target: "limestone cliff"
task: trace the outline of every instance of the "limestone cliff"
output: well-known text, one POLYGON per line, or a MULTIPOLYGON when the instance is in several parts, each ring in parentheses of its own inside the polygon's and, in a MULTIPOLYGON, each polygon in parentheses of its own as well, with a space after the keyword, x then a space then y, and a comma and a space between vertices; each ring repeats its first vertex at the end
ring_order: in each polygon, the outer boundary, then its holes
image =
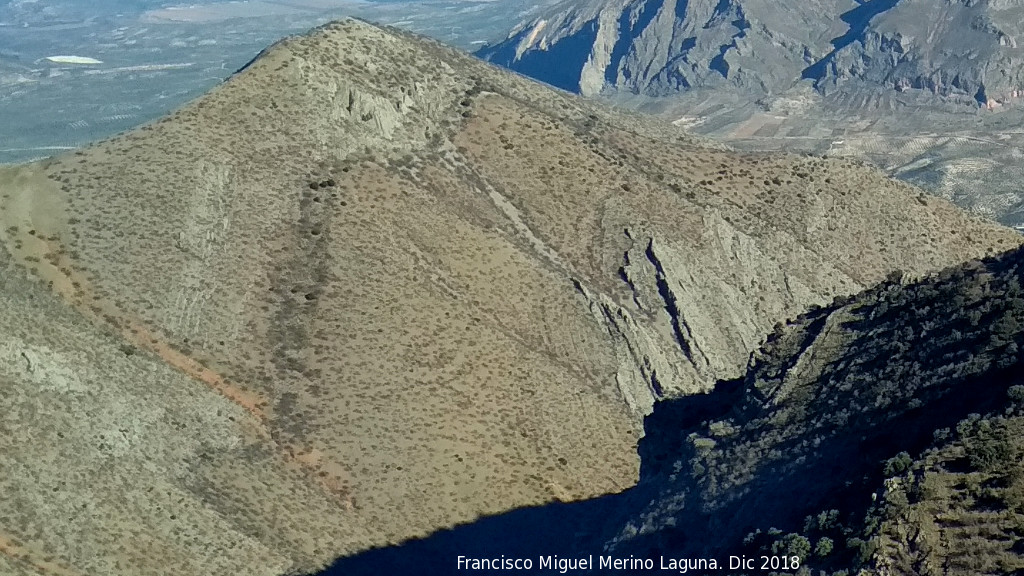
POLYGON ((879 2, 866 3, 860 11, 868 13, 848 33, 834 42, 835 50, 808 70, 806 75, 825 91, 841 86, 845 81, 854 80, 899 91, 916 90, 991 107, 1016 100, 1024 95, 1024 46, 1017 47, 1023 33, 1024 5, 1010 0, 981 2, 958 0, 927 2, 916 0, 886 2, 881 10, 873 6, 879 2))
POLYGON ((591 96, 609 88, 653 96, 661 96, 698 86, 730 86, 756 94, 779 92, 798 80, 802 69, 827 52, 829 38, 840 33, 837 24, 821 15, 836 13, 845 3, 838 0, 819 0, 787 4, 758 0, 590 0, 563 2, 551 8, 549 12, 515 28, 506 40, 478 51, 479 56, 561 88, 591 96))

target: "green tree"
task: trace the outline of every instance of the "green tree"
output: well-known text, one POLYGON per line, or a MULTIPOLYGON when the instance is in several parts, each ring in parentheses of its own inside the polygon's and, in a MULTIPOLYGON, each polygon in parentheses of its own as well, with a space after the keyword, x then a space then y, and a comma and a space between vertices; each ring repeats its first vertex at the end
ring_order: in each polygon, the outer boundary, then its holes
POLYGON ((892 477, 901 474, 910 468, 913 461, 907 452, 901 452, 894 457, 887 460, 884 465, 883 474, 887 477, 892 477))

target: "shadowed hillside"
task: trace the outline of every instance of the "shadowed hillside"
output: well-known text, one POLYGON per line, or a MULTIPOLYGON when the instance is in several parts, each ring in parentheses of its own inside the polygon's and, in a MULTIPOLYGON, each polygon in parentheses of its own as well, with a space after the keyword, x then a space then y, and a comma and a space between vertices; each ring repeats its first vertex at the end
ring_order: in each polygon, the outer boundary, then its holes
MULTIPOLYGON (((418 564, 422 574, 450 574, 458 554, 473 557, 573 557, 662 558, 714 558, 726 566, 729 556, 797 556, 803 574, 1017 574, 1024 566, 1024 534, 1021 530, 1024 468, 1020 435, 1024 421, 1024 385, 1019 348, 1024 342, 1024 253, 1017 251, 941 272, 917 283, 905 284, 897 274, 872 289, 811 312, 778 329, 761 350, 742 379, 720 382, 713 392, 659 403, 645 424, 640 485, 621 494, 588 501, 513 511, 393 548, 375 550, 338 561, 326 574, 372 574, 374 568, 401 569, 418 564)), ((596 573, 631 573, 617 570, 592 570, 596 573)), ((730 573, 763 573, 756 570, 735 570, 730 573)))
POLYGON ((0 251, 6 260, 0 315, 3 431, 0 551, 15 574, 272 574, 314 570, 337 558, 513 509, 620 492, 637 482, 640 422, 656 401, 708 390, 716 380, 741 376, 749 356, 776 323, 874 284, 895 268, 914 276, 1020 244, 1020 237, 856 164, 807 157, 742 155, 649 120, 618 114, 497 69, 437 43, 347 20, 278 43, 224 85, 158 122, 55 159, 0 171, 0 251), (43 311, 25 313, 25 298, 43 311))
POLYGON ((997 258, 973 262, 907 286, 895 274, 889 281, 837 305, 801 316, 792 326, 779 330, 756 356, 732 409, 697 426, 677 432, 678 445, 666 444, 667 465, 658 479, 640 484, 658 495, 639 498, 643 503, 610 539, 610 549, 642 554, 650 550, 683 549, 686 553, 731 554, 733 549, 748 555, 784 551, 799 553, 813 569, 883 568, 898 559, 905 562, 899 573, 931 573, 899 556, 908 554, 933 565, 967 552, 977 559, 994 546, 1008 553, 1001 574, 1015 560, 1017 535, 1004 541, 989 531, 1005 519, 976 517, 975 544, 955 533, 957 509, 974 507, 957 498, 931 495, 929 504, 917 507, 916 522, 938 522, 946 548, 939 551, 936 536, 925 549, 908 543, 915 537, 893 527, 906 511, 891 494, 910 484, 951 482, 934 451, 926 450, 935 439, 950 441, 950 429, 958 428, 961 441, 983 453, 966 467, 1016 468, 1019 462, 1006 442, 1008 429, 997 423, 978 427, 978 414, 1017 414, 1008 404, 1008 389, 1020 383, 1018 346, 1022 340, 1021 252, 997 258), (880 538, 897 534, 905 538, 903 548, 880 546, 880 538), (832 542, 830 552, 812 553, 823 537, 832 542), (929 464, 911 465, 919 457, 929 464))

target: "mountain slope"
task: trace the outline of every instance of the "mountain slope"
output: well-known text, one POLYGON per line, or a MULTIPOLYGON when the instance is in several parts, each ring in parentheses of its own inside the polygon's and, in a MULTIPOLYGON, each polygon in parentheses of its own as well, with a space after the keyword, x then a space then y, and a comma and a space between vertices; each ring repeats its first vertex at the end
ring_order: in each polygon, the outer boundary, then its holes
POLYGON ((718 379, 741 375, 750 353, 775 323, 875 283, 896 267, 915 275, 1020 244, 1020 237, 854 163, 790 156, 749 156, 706 144, 649 119, 621 115, 499 70, 434 42, 347 20, 278 43, 225 84, 161 121, 53 160, 0 171, 0 249, 25 272, 4 274, 1 334, 11 334, 2 360, 4 426, 5 493, 19 495, 0 517, 0 550, 25 573, 269 574, 312 569, 334 558, 517 507, 621 491, 637 480, 640 421, 656 400, 706 390, 718 379), (38 458, 55 434, 69 439, 62 451, 38 458), (24 297, 53 312, 19 314, 24 297), (56 427, 46 410, 73 405, 56 427))
POLYGON ((967 263, 910 284, 896 272, 875 287, 826 308, 811 311, 776 329, 742 378, 719 382, 712 392, 660 402, 645 422, 646 434, 639 445, 642 467, 640 484, 623 493, 582 502, 518 510, 403 545, 342 559, 323 576, 414 570, 421 574, 449 574, 452 556, 530 558, 593 559, 587 571, 598 574, 643 574, 677 564, 691 572, 851 574, 1017 574, 1024 564, 1021 501, 1024 466, 1019 432, 1024 424, 1024 383, 1020 371, 1024 321, 1024 253, 1019 249, 1001 256, 967 263), (623 560, 626 568, 608 568, 608 558, 623 560))
POLYGON ((1011 433, 1020 426, 1020 345, 1024 340, 1024 304, 1021 288, 1023 254, 1019 251, 950 269, 916 284, 904 285, 898 276, 838 305, 805 315, 770 339, 742 381, 720 384, 718 409, 698 415, 670 409, 649 423, 651 475, 636 489, 632 507, 610 540, 614 553, 644 555, 652 550, 686 557, 796 553, 813 572, 866 569, 871 573, 1009 573, 1023 565, 1019 528, 1019 443, 1011 433), (820 552, 812 552, 823 538, 828 540, 820 552), (685 416, 683 427, 672 416, 685 416))
POLYGON ((739 148, 762 151, 787 150, 864 160, 973 212, 1014 227, 1024 227, 1020 159, 1024 145, 1018 108, 1024 89, 1024 46, 1020 46, 1022 6, 1017 1, 907 0, 764 2, 757 0, 568 0, 514 27, 505 39, 477 53, 488 60, 569 91, 602 98, 618 106, 648 112, 739 148))

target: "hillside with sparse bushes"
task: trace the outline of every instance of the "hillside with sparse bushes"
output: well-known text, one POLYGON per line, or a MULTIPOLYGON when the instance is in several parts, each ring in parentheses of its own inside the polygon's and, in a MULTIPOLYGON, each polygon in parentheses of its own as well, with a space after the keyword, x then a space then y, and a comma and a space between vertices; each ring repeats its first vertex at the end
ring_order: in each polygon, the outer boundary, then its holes
MULTIPOLYGON (((760 395, 806 403, 813 374, 866 379, 883 354, 910 354, 883 334, 910 321, 899 306, 915 289, 891 282, 870 293, 890 307, 827 308, 902 271, 910 279, 1020 246, 1022 237, 857 163, 811 156, 739 153, 646 117, 628 115, 540 85, 423 38, 349 19, 280 41, 213 91, 154 123, 48 160, 0 170, 0 494, 0 571, 15 575, 275 575, 314 571, 335 560, 527 507, 586 501, 633 487, 649 464, 636 452, 647 414, 746 373, 750 355, 765 343, 781 359, 841 318, 888 348, 848 351, 842 369, 813 355, 798 363, 806 379, 776 381, 767 359, 760 395), (769 338, 774 326, 797 318, 796 326, 769 338)), ((818 458, 807 445, 801 463, 779 455, 777 446, 822 437, 839 451, 852 439, 810 412, 787 411, 786 422, 745 420, 757 396, 749 397, 728 426, 693 443, 691 475, 703 488, 707 513, 732 512, 756 469, 798 479, 818 458), (720 458, 750 466, 716 467, 720 458)), ((889 402, 941 400, 956 379, 988 368, 965 359, 960 373, 899 388, 903 371, 869 383, 889 402)), ((861 429, 886 421, 887 405, 876 406, 854 380, 820 401, 843 403, 861 429)), ((906 329, 908 342, 942 326, 928 313, 906 329)), ((929 345, 956 356, 953 344, 927 336, 929 345)), ((723 517, 722 535, 744 532, 723 517)), ((838 327, 822 336, 847 344, 838 327)))

